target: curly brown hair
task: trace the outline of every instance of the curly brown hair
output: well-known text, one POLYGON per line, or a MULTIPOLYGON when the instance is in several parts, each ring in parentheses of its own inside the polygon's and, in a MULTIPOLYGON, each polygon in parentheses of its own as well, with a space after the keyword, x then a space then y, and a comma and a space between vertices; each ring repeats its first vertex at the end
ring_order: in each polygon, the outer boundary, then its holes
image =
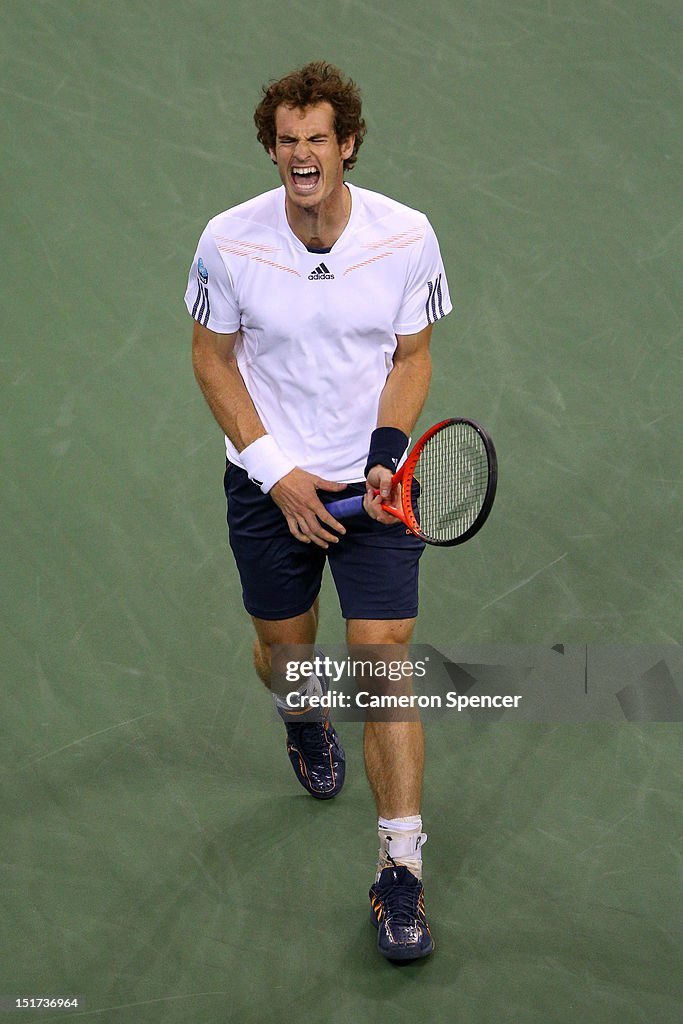
POLYGON ((263 86, 263 96, 254 113, 254 119, 257 129, 257 137, 267 152, 274 149, 276 141, 275 118, 277 108, 282 104, 294 108, 301 108, 327 101, 334 109, 334 127, 337 140, 340 144, 355 134, 353 153, 344 161, 344 170, 351 170, 356 163, 357 155, 367 129, 366 124, 361 115, 361 99, 359 89, 351 79, 346 79, 338 68, 326 62, 320 61, 310 63, 278 80, 263 86))

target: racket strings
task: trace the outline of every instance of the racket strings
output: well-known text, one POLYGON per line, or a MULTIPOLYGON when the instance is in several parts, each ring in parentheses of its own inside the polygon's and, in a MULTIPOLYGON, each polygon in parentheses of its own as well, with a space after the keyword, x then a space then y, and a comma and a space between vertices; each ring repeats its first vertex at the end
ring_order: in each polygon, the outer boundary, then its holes
POLYGON ((485 443, 476 429, 469 423, 451 423, 428 439, 419 457, 413 476, 419 485, 418 514, 421 530, 426 537, 439 542, 447 542, 463 535, 474 524, 484 505, 489 483, 489 461, 485 443))

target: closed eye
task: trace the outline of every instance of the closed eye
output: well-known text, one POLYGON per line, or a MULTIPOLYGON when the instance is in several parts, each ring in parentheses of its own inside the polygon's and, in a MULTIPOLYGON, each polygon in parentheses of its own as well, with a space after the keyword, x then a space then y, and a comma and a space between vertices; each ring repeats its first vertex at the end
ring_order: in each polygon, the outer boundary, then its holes
MULTIPOLYGON (((277 140, 278 144, 283 145, 288 145, 295 144, 298 140, 292 137, 286 136, 279 136, 277 140)), ((308 138, 306 141, 313 143, 324 143, 328 141, 328 137, 324 135, 318 135, 308 138)))

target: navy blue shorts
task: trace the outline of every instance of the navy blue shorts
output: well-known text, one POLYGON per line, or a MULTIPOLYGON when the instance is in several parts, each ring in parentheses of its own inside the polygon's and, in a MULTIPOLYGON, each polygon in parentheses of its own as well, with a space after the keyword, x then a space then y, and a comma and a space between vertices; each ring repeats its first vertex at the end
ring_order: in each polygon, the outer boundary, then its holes
MULTIPOLYGON (((306 544, 295 539, 290 533, 285 517, 277 504, 248 478, 246 471, 228 463, 224 479, 230 544, 236 561, 242 585, 244 606, 251 615, 266 620, 287 619, 307 612, 319 594, 325 562, 329 560, 343 617, 347 619, 410 619, 417 616, 419 561, 425 545, 397 520, 395 525, 381 524, 364 514, 345 520, 346 534, 326 550, 312 543, 306 544)), ((323 502, 365 493, 365 483, 350 484, 343 492, 318 492, 323 502)))

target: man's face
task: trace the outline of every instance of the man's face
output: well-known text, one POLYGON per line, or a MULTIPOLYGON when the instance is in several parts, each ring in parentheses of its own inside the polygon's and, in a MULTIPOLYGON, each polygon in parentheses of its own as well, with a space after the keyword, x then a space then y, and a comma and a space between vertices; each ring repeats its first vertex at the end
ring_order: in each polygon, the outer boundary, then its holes
POLYGON ((343 181, 343 161, 353 153, 354 135, 340 144, 337 139, 334 128, 334 110, 327 101, 304 108, 291 108, 280 104, 275 115, 276 138, 275 148, 270 150, 271 158, 276 161, 281 179, 286 189, 288 200, 295 205, 307 209, 315 209, 341 189, 343 181))

